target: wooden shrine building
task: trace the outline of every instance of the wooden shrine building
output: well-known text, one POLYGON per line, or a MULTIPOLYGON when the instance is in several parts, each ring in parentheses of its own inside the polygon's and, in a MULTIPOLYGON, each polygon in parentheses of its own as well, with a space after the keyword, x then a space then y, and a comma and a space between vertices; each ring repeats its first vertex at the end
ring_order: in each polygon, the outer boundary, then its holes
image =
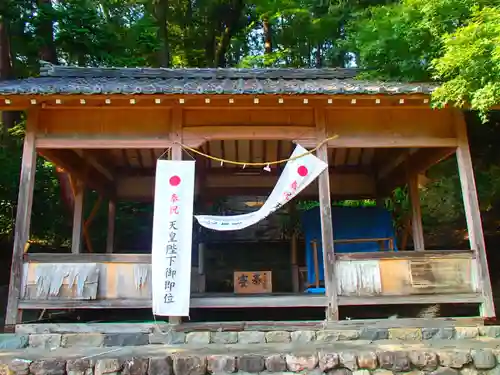
MULTIPOLYGON (((201 258, 192 269, 191 308, 294 307, 325 307, 327 320, 338 320, 339 306, 368 305, 454 303, 477 304, 482 318, 495 315, 473 169, 463 114, 457 109, 432 110, 428 99, 433 87, 419 84, 377 83, 354 80, 355 71, 347 69, 187 69, 86 68, 55 66, 44 63, 40 77, 0 82, 0 111, 25 111, 27 118, 22 163, 6 323, 9 327, 21 321, 21 311, 33 309, 64 309, 151 308, 150 254, 121 254, 114 244, 116 201, 152 202, 156 159, 167 153, 174 160, 191 157, 181 149, 184 145, 224 159, 265 162, 289 157, 295 142, 307 148, 322 144, 315 154, 330 166, 316 181, 300 194, 301 199, 319 200, 320 235, 314 240, 324 248, 315 268, 324 268, 323 293, 306 293, 298 286, 297 261, 292 254, 293 286, 288 292, 252 295, 232 293, 208 293, 202 284, 207 270, 201 258), (334 240, 336 228, 332 223, 331 200, 388 198, 394 189, 407 184, 410 191, 413 247, 404 251, 394 238, 355 238, 351 241, 390 242, 389 246, 374 252, 336 253, 336 247, 350 239, 334 240), (419 202, 418 176, 435 164, 455 153, 457 159, 471 250, 425 250, 419 202), (53 162, 76 182, 71 254, 27 253, 37 156, 53 162), (82 203, 85 189, 92 189, 109 201, 108 248, 84 253, 82 243, 82 203), (333 134, 339 137, 320 144, 333 134)), ((196 199, 201 201, 221 197, 244 195, 267 196, 278 179, 278 169, 242 168, 196 157, 196 199)))

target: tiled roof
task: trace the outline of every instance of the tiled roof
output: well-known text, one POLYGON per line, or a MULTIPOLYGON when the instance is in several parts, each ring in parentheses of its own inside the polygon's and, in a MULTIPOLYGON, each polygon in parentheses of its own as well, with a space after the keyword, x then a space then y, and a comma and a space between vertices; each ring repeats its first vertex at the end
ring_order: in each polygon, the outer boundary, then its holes
POLYGON ((385 82, 373 82, 355 80, 356 71, 352 69, 188 69, 122 68, 94 68, 66 67, 43 63, 40 77, 0 82, 0 95, 40 95, 65 94, 265 94, 430 94, 435 86, 428 84, 385 82))

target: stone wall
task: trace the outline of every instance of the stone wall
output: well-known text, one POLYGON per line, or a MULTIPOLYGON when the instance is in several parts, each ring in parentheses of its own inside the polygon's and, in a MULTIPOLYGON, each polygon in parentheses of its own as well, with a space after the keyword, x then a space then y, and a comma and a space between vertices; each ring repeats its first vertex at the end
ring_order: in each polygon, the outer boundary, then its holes
POLYGON ((0 335, 0 349, 19 349, 28 347, 50 349, 58 348, 89 347, 137 346, 152 345, 199 345, 208 346, 226 344, 302 344, 306 343, 321 344, 333 344, 341 342, 355 342, 389 340, 416 341, 429 342, 440 340, 456 341, 466 339, 477 339, 500 338, 500 326, 483 326, 427 328, 376 328, 372 326, 367 328, 328 329, 256 330, 225 331, 220 329, 210 331, 178 332, 167 324, 160 324, 147 331, 138 332, 82 333, 51 332, 49 327, 46 333, 26 333, 8 334, 0 335))
MULTIPOLYGON (((479 374, 496 375, 500 374, 497 357, 498 353, 491 349, 441 349, 423 348, 415 350, 388 350, 380 347, 366 348, 362 350, 337 350, 333 348, 314 351, 256 354, 231 354, 230 349, 226 350, 226 354, 194 354, 187 352, 149 356, 145 355, 97 359, 87 358, 52 358, 31 360, 16 358, 8 360, 3 359, 0 368, 0 374, 65 375, 101 375, 105 374, 142 375, 196 375, 237 373, 242 375, 250 373, 288 373, 342 375, 391 375, 398 374, 425 375, 475 375, 479 374)), ((252 348, 248 347, 247 352, 252 352, 252 348)))

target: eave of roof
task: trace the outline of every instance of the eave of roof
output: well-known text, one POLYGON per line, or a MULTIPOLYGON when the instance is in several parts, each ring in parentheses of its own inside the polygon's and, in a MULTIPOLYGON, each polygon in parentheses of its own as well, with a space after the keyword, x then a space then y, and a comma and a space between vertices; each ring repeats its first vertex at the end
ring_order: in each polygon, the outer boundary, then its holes
POLYGON ((40 77, 0 82, 0 95, 63 95, 122 94, 126 95, 147 94, 271 94, 287 95, 302 94, 327 94, 331 95, 346 94, 429 94, 435 89, 434 85, 424 84, 389 82, 376 82, 355 80, 356 70, 352 69, 185 69, 141 68, 89 68, 57 66, 43 62, 40 77))

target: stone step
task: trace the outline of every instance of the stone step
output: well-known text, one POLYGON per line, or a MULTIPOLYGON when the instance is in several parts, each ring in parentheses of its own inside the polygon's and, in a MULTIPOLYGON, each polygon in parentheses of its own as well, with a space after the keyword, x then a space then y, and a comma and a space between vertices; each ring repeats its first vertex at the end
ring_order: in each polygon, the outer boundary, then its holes
POLYGON ((147 330, 133 331, 133 325, 114 330, 107 327, 104 332, 66 332, 65 328, 46 326, 47 333, 28 333, 37 331, 20 328, 16 334, 6 334, 0 335, 0 349, 19 349, 29 347, 51 349, 62 347, 94 347, 139 346, 157 344, 180 345, 209 345, 242 344, 280 344, 295 343, 299 344, 314 343, 334 343, 356 341, 398 340, 403 341, 421 341, 448 340, 453 341, 488 337, 495 338, 500 337, 500 326, 483 326, 419 328, 386 328, 330 329, 272 330, 268 331, 258 330, 229 331, 215 330, 208 331, 180 332, 170 325, 151 325, 147 330))
POLYGON ((330 343, 288 343, 213 345, 148 345, 133 347, 86 348, 82 347, 47 349, 34 348, 16 349, 0 352, 0 374, 61 375, 101 375, 105 374, 142 375, 196 375, 233 373, 244 375, 251 373, 306 373, 319 375, 326 372, 331 375, 390 375, 410 372, 414 375, 470 375, 481 374, 496 375, 500 374, 499 358, 500 352, 500 339, 484 338, 455 340, 451 346, 449 340, 430 340, 426 342, 405 342, 398 340, 381 340, 374 342, 358 341, 330 343))

